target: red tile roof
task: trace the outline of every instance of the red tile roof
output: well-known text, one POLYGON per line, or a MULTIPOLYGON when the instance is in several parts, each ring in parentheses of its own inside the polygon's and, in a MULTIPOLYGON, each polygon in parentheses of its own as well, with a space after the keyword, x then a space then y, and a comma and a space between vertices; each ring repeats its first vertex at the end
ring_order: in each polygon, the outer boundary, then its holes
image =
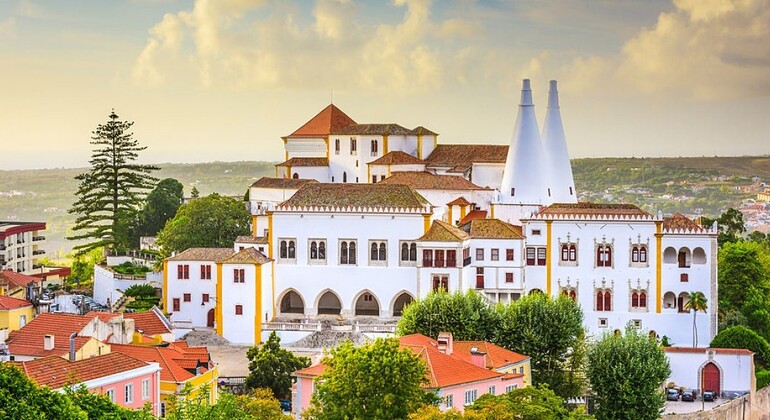
POLYGON ((79 383, 133 370, 147 366, 147 363, 120 353, 111 353, 72 362, 57 356, 51 356, 30 361, 14 362, 28 377, 41 386, 47 386, 53 389, 57 389, 69 385, 75 385, 79 383))
POLYGON ((251 188, 263 188, 286 189, 298 189, 307 183, 318 182, 317 180, 313 179, 277 178, 263 177, 251 184, 251 188))
POLYGON ((418 164, 424 164, 424 161, 405 152, 401 151, 392 151, 387 153, 381 157, 367 164, 372 165, 388 165, 411 164, 411 165, 418 164))
POLYGON ((463 197, 459 197, 446 204, 449 206, 455 206, 453 205, 461 206, 465 206, 473 204, 463 197))
POLYGON ((0 271, 0 284, 7 282, 10 286, 15 287, 25 287, 29 284, 33 282, 39 282, 42 280, 39 278, 19 273, 9 270, 0 271))
POLYGON ((412 130, 412 134, 421 136, 424 135, 430 135, 437 136, 438 134, 422 126, 418 126, 412 130))
POLYGON ((124 345, 112 344, 112 352, 125 354, 133 358, 147 362, 155 362, 161 364, 161 381, 180 383, 195 377, 195 376, 190 370, 194 371, 199 361, 203 364, 202 372, 208 369, 210 359, 207 352, 203 353, 195 351, 189 351, 189 348, 176 345, 169 345, 165 347, 158 347, 131 345, 124 345))
POLYGON ((530 358, 530 357, 511 351, 491 343, 483 341, 453 341, 453 351, 452 355, 465 361, 471 363, 471 349, 475 348, 482 352, 486 353, 485 360, 485 364, 488 369, 500 369, 512 364, 519 363, 530 358))
POLYGON ((207 261, 220 262, 230 257, 236 252, 231 248, 190 248, 174 256, 167 258, 168 261, 207 261))
MULTIPOLYGON (((94 317, 69 314, 42 313, 36 317, 19 330, 11 332, 6 342, 12 354, 25 355, 39 357, 51 355, 63 355, 69 353, 69 338, 72 333, 80 332, 92 321, 94 317), (48 334, 54 334, 54 348, 50 350, 44 350, 44 337, 48 334)), ((75 340, 76 348, 81 348, 92 337, 83 337, 77 336, 75 340)))
POLYGON ((239 251, 232 256, 224 260, 223 263, 230 264, 256 264, 261 265, 269 262, 274 260, 267 257, 256 249, 252 247, 245 247, 244 249, 239 251))
POLYGON ((459 221, 459 225, 463 225, 473 220, 480 219, 486 219, 487 215, 487 211, 485 210, 472 210, 464 217, 459 221))
POLYGON ((267 244, 269 239, 265 236, 238 236, 234 242, 236 243, 259 244, 267 244))
POLYGON ((468 234, 464 231, 458 228, 440 220, 434 220, 428 232, 418 239, 418 241, 435 242, 460 242, 469 238, 468 234))
POLYGON ((446 190, 483 190, 484 188, 474 184, 461 176, 453 175, 438 175, 428 172, 419 172, 405 171, 403 172, 395 172, 389 177, 379 182, 381 184, 400 184, 407 185, 415 189, 446 190))
POLYGON ((704 231, 705 229, 701 225, 690 219, 680 213, 676 213, 669 217, 664 217, 663 222, 663 229, 670 230, 699 231, 704 231))
POLYGON ((579 215, 583 216, 594 215, 640 216, 647 217, 651 217, 651 215, 641 209, 637 206, 632 204, 609 204, 601 203, 581 202, 579 203, 559 203, 548 206, 540 210, 539 215, 579 215))
POLYGON ((320 167, 329 166, 329 161, 327 158, 305 157, 295 157, 274 166, 281 167, 320 167))
POLYGON ((314 183, 305 185, 289 199, 278 206, 283 209, 294 207, 312 207, 335 208, 358 207, 364 208, 379 207, 405 209, 423 209, 428 204, 426 199, 406 185, 387 184, 383 182, 375 184, 335 183, 314 183))
POLYGON ((686 353, 703 354, 705 355, 708 350, 712 350, 716 351, 716 354, 743 355, 753 355, 754 353, 749 350, 745 349, 717 348, 704 348, 682 347, 664 347, 664 351, 667 353, 686 353))
POLYGON ((27 307, 31 307, 32 303, 26 300, 16 298, 4 295, 0 295, 0 310, 12 310, 27 307))
POLYGON ((381 124, 374 124, 368 123, 366 124, 353 124, 337 128, 331 131, 330 134, 341 135, 376 135, 380 136, 389 135, 401 136, 414 135, 413 130, 408 129, 398 124, 393 123, 381 124))
POLYGON ((349 125, 356 124, 355 121, 334 105, 330 104, 310 120, 287 137, 323 137, 327 136, 332 132, 349 125))
POLYGON ((135 330, 141 330, 143 334, 147 335, 166 334, 171 332, 165 324, 154 311, 147 311, 149 312, 135 313, 126 313, 123 315, 125 319, 134 319, 135 330))
POLYGON ((314 377, 323 374, 327 367, 325 364, 320 363, 294 372, 294 375, 299 376, 305 376, 314 377))
POLYGON ((469 170, 473 163, 495 163, 504 164, 506 160, 509 146, 505 145, 486 145, 464 144, 443 144, 436 147, 429 157, 425 159, 428 166, 435 167, 448 167, 453 168, 455 172, 469 170))
POLYGON ((523 239, 522 228, 502 221, 498 219, 488 219, 478 218, 461 225, 459 227, 473 238, 498 239, 523 239))

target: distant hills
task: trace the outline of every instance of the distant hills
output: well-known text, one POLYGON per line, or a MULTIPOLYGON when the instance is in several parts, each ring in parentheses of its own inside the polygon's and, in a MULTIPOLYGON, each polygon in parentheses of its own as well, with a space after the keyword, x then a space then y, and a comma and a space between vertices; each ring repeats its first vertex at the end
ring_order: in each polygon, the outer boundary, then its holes
MULTIPOLYGON (((609 202, 628 202, 637 204, 649 211, 663 210, 667 212, 679 211, 692 214, 700 212, 706 215, 714 215, 754 195, 752 188, 760 188, 755 180, 770 181, 770 156, 754 157, 617 158, 589 158, 573 160, 573 170, 577 189, 582 200, 609 202)), ((71 244, 64 240, 66 229, 72 225, 74 217, 66 212, 74 200, 77 183, 74 177, 86 169, 54 169, 0 171, 0 220, 44 221, 48 223, 48 250, 50 256, 69 251, 71 244)), ((275 176, 274 162, 213 162, 188 164, 160 164, 159 178, 175 178, 185 186, 185 196, 195 186, 202 195, 217 192, 224 195, 243 196, 252 182, 263 176, 275 176)))

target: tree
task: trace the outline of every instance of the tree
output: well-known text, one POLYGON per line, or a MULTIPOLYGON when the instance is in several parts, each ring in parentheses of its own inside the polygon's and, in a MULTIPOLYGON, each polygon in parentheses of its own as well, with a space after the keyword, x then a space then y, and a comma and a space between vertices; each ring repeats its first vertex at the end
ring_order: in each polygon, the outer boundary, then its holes
POLYGON ((588 355, 588 367, 586 373, 592 389, 595 394, 596 409, 594 413, 597 419, 624 419, 655 420, 659 418, 665 404, 665 398, 661 385, 669 376, 671 371, 663 349, 645 333, 628 325, 624 334, 607 333, 590 348, 588 355))
POLYGON ((767 339, 770 335, 770 312, 768 312, 768 302, 770 302, 770 252, 761 245, 753 242, 743 242, 727 243, 722 246, 718 255, 719 265, 718 280, 720 317, 724 325, 734 325, 744 321, 748 326, 767 339), (726 322, 729 318, 731 322, 726 322))
POLYGON ((739 241, 746 229, 742 213, 734 208, 730 208, 715 219, 703 217, 701 221, 702 225, 708 227, 716 221, 719 229, 718 242, 720 246, 726 243, 731 243, 739 241))
POLYGON ((169 220, 158 235, 158 241, 166 253, 180 252, 193 247, 230 247, 237 236, 249 234, 250 214, 242 202, 229 197, 213 194, 182 205, 173 219, 169 220))
POLYGON ((714 337, 709 346, 713 348, 722 348, 747 349, 755 353, 755 362, 759 368, 764 369, 770 366, 770 346, 766 340, 758 334, 745 326, 734 326, 721 331, 714 337))
POLYGON ((310 359, 306 357, 296 356, 291 352, 280 347, 280 338, 273 330, 266 343, 248 348, 247 357, 249 361, 249 373, 246 379, 246 386, 251 389, 262 388, 270 389, 276 398, 285 399, 291 395, 292 373, 310 365, 310 359))
POLYGON ((496 396, 484 394, 465 410, 470 415, 477 415, 479 419, 498 420, 522 420, 559 419, 587 419, 592 417, 585 414, 582 409, 568 410, 564 405, 564 401, 544 384, 537 386, 532 386, 516 389, 504 394, 496 396))
POLYGON ((533 383, 546 383, 560 397, 565 399, 581 395, 583 389, 582 372, 585 361, 586 344, 582 310, 578 304, 566 296, 553 298, 541 293, 534 293, 500 309, 502 315, 494 342, 502 347, 531 356, 533 383))
POLYGON ((72 229, 75 233, 66 239, 73 240, 90 240, 86 243, 73 246, 74 251, 79 255, 100 247, 111 249, 128 246, 128 236, 125 227, 125 220, 130 219, 136 212, 144 198, 145 191, 152 188, 157 179, 151 176, 152 172, 159 169, 155 166, 137 164, 138 153, 147 148, 139 145, 129 130, 133 122, 120 121, 113 111, 107 124, 99 124, 93 134, 91 143, 95 146, 90 161, 91 169, 87 172, 75 177, 80 182, 76 194, 77 200, 68 211, 78 216, 72 229))
POLYGON ((193 187, 191 190, 191 198, 199 198, 200 194, 198 189, 196 188, 198 187, 193 186, 193 187))
POLYGON ((135 229, 133 229, 132 240, 134 244, 138 245, 139 236, 155 236, 165 225, 168 220, 174 217, 183 200, 183 185, 175 179, 171 178, 167 178, 160 181, 155 187, 147 196, 145 204, 138 216, 138 220, 135 229))
POLYGON ((401 319, 397 326, 397 333, 402 336, 417 333, 436 338, 439 332, 446 331, 451 332, 456 340, 491 340, 499 323, 500 316, 496 309, 477 293, 469 291, 464 294, 460 292, 450 293, 441 291, 428 294, 425 298, 414 302, 404 308, 401 319))
POLYGON ((328 367, 319 378, 307 414, 308 419, 402 419, 425 403, 433 399, 433 395, 420 387, 427 381, 427 370, 421 359, 409 349, 400 349, 398 339, 378 339, 364 346, 356 347, 348 341, 331 350, 322 362, 328 367))
POLYGON ((693 347, 697 347, 698 343, 697 331, 696 318, 698 311, 702 311, 705 313, 708 307, 707 304, 707 299, 704 294, 700 291, 691 291, 688 295, 688 301, 684 304, 684 309, 688 311, 692 310, 693 314, 693 347))
POLYGON ((284 415, 281 410, 279 402, 269 389, 257 389, 246 395, 237 396, 227 393, 221 393, 215 404, 210 404, 208 392, 203 391, 196 393, 192 387, 187 386, 182 392, 180 396, 173 397, 167 404, 167 414, 165 418, 169 420, 230 420, 241 419, 290 420, 291 416, 284 415))

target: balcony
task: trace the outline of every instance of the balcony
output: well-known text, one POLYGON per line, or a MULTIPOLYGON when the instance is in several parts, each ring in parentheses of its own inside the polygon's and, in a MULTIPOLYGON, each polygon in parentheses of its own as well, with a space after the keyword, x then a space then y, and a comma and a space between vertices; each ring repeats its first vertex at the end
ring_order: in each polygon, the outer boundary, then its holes
POLYGON ((36 242, 45 240, 46 238, 47 237, 41 235, 39 236, 33 236, 32 239, 33 242, 36 242))
POLYGON ((31 253, 34 255, 40 255, 45 254, 46 251, 44 250, 35 250, 31 253))

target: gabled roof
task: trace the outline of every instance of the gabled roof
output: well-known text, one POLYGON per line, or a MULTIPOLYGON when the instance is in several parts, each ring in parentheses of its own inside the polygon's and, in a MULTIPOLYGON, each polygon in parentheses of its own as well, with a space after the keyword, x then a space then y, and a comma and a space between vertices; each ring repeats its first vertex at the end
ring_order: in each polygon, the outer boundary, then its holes
POLYGON ((353 124, 340 127, 331 131, 330 134, 335 135, 414 135, 413 131, 395 123, 389 123, 387 124, 353 124))
POLYGON ((334 105, 330 104, 298 129, 287 137, 326 137, 331 133, 345 126, 356 124, 355 121, 334 105))
POLYGON ((471 210, 468 214, 459 221, 458 225, 463 225, 473 220, 480 219, 486 219, 487 215, 487 211, 485 210, 471 210))
POLYGON ((492 163, 505 164, 509 146, 507 145, 486 145, 464 144, 445 144, 437 146, 431 154, 425 161, 431 167, 446 167, 453 168, 454 172, 464 171, 470 168, 473 163, 492 163))
POLYGON ((696 231, 706 231, 701 225, 690 219, 680 213, 676 213, 669 217, 664 217, 663 222, 663 229, 668 230, 696 231))
POLYGON ((392 151, 387 153, 381 157, 373 161, 368 163, 368 165, 397 165, 401 164, 410 165, 421 164, 425 164, 424 161, 405 152, 401 151, 392 151))
POLYGON ((476 185, 461 176, 451 175, 437 175, 429 172, 425 172, 403 171, 405 172, 395 172, 389 177, 379 182, 379 184, 400 184, 407 185, 415 189, 430 190, 463 190, 467 191, 474 190, 483 190, 484 188, 476 185))
POLYGON ((289 199, 279 205, 278 209, 287 209, 293 207, 314 207, 335 208, 358 207, 364 208, 423 209, 429 204, 423 197, 406 185, 389 185, 381 183, 374 184, 340 183, 314 183, 305 185, 289 199))
POLYGON ((31 307, 32 303, 29 301, 8 296, 0 295, 0 310, 12 310, 27 307, 31 307))
POLYGON ((168 261, 203 261, 220 262, 228 258, 234 254, 234 250, 231 248, 190 248, 176 255, 165 259, 168 261))
POLYGON ((459 227, 468 234, 472 238, 495 239, 524 239, 522 232, 521 226, 516 226, 497 219, 483 219, 473 219, 459 227))
POLYGON ((421 136, 424 135, 433 135, 435 136, 439 134, 437 133, 436 133, 422 126, 418 126, 412 130, 412 134, 421 136))
POLYGON ((637 206, 632 204, 614 204, 583 202, 577 203, 556 203, 541 209, 538 215, 576 215, 587 216, 596 215, 619 216, 634 216, 651 217, 651 215, 641 209, 637 206))
POLYGON ((35 282, 39 282, 42 280, 40 278, 19 273, 15 272, 11 270, 4 270, 0 272, 0 284, 7 282, 11 287, 25 287, 29 284, 35 282))
MULTIPOLYGON (((42 313, 30 321, 20 330, 11 332, 7 341, 11 354, 39 357, 54 355, 63 355, 69 353, 69 338, 72 333, 80 332, 92 321, 93 317, 69 314, 42 313), (44 350, 44 337, 48 334, 54 335, 54 348, 50 350, 44 350)), ((79 336, 75 339, 76 349, 82 348, 92 338, 79 336)))
POLYGON ((327 158, 311 157, 295 157, 274 166, 281 167, 329 167, 329 161, 327 158))
POLYGON ((296 376, 314 377, 323 374, 327 367, 324 363, 320 363, 315 365, 293 372, 295 373, 292 373, 296 376))
POLYGON ((468 200, 461 196, 447 203, 448 206, 456 206, 454 205, 461 206, 467 206, 472 204, 472 203, 468 201, 468 200))
POLYGON ((496 370, 517 363, 530 359, 530 357, 509 350, 488 342, 482 341, 453 341, 453 351, 452 355, 465 361, 471 363, 471 349, 476 348, 477 350, 485 353, 485 365, 488 369, 492 369, 496 370))
POLYGON ((262 237, 256 236, 238 236, 234 242, 236 243, 259 244, 266 244, 268 243, 267 238, 266 236, 260 236, 262 237))
POLYGON ((29 361, 14 362, 27 376, 40 386, 47 386, 53 389, 57 389, 68 385, 72 385, 112 375, 126 372, 147 366, 147 363, 120 353, 110 353, 103 355, 97 356, 72 362, 66 359, 56 356, 51 356, 29 361))
POLYGON ((230 264, 256 264, 261 265, 266 263, 272 261, 272 260, 254 248, 252 247, 245 247, 244 249, 239 251, 232 256, 224 260, 223 263, 230 264))
POLYGON ((682 347, 663 347, 665 353, 688 353, 701 354, 705 355, 709 350, 714 350, 716 354, 741 355, 753 355, 754 353, 747 349, 718 348, 682 347))
POLYGON ((314 179, 279 178, 263 177, 251 184, 251 188, 261 188, 284 189, 298 189, 308 183, 319 182, 314 179))
POLYGON ((126 345, 112 344, 112 353, 121 353, 145 362, 155 362, 161 364, 161 381, 180 383, 195 377, 194 372, 199 360, 202 365, 202 372, 206 371, 210 365, 210 359, 204 347, 204 352, 196 351, 191 351, 192 347, 184 347, 171 343, 165 347, 158 347, 131 345, 126 345))
POLYGON ((168 320, 165 321, 161 319, 159 314, 154 310, 150 311, 137 313, 126 313, 122 316, 126 319, 133 319, 134 321, 135 330, 141 330, 143 334, 148 335, 164 334, 171 333, 171 331, 168 327, 168 320))
POLYGON ((418 239, 418 241, 435 242, 460 242, 469 238, 468 234, 464 231, 458 228, 440 220, 434 220, 428 232, 418 239))

